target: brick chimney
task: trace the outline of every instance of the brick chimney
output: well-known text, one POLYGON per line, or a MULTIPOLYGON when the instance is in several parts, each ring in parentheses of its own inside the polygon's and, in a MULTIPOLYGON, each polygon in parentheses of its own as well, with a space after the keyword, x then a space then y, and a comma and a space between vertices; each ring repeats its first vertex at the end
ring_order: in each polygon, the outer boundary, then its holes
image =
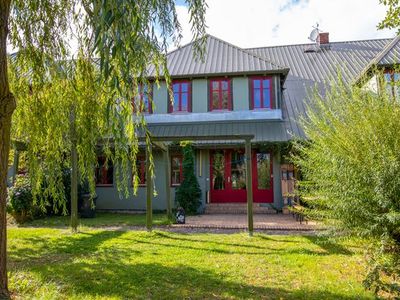
POLYGON ((320 45, 324 45, 329 44, 329 32, 320 32, 318 38, 319 43, 320 45))

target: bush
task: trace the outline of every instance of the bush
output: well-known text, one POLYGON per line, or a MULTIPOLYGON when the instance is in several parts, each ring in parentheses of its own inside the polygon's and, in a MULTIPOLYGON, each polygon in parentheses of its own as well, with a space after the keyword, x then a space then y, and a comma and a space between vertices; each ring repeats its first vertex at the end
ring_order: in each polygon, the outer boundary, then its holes
POLYGON ((18 223, 23 223, 27 221, 41 216, 41 211, 39 207, 34 204, 31 185, 28 177, 24 175, 17 175, 15 183, 13 187, 9 188, 8 195, 8 202, 7 209, 9 213, 13 216, 18 223))
POLYGON ((339 85, 333 85, 324 97, 316 95, 313 100, 307 113, 308 117, 303 123, 309 141, 306 145, 298 143, 297 148, 299 155, 294 157, 304 176, 303 187, 303 197, 312 208, 308 214, 327 221, 339 232, 358 235, 371 240, 371 244, 369 256, 370 270, 364 282, 365 286, 379 293, 391 293, 400 298, 400 154, 399 134, 400 130, 400 103, 394 100, 391 94, 383 92, 379 94, 369 93, 358 88, 347 88, 339 81, 339 85))
POLYGON ((183 181, 180 186, 176 191, 176 195, 175 199, 179 206, 180 206, 184 209, 186 213, 196 213, 200 205, 201 190, 198 182, 196 177, 194 173, 194 159, 193 150, 191 145, 187 143, 183 147, 183 181))

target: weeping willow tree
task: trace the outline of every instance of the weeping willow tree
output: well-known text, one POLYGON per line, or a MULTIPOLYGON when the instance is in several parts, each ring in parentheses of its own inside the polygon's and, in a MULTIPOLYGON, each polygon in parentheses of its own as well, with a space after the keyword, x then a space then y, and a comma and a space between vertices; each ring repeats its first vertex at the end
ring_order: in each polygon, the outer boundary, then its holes
MULTIPOLYGON (((100 137, 108 159, 118 161, 117 178, 119 190, 126 193, 126 181, 130 161, 133 167, 131 171, 136 172, 135 164, 138 147, 138 128, 145 128, 143 117, 138 113, 133 119, 131 101, 137 94, 137 86, 150 84, 148 78, 150 71, 156 85, 164 79, 169 87, 170 79, 167 68, 165 54, 170 43, 178 44, 181 36, 181 30, 173 0, 104 1, 97 0, 0 0, 0 222, 0 296, 8 295, 6 261, 6 177, 10 145, 11 119, 16 106, 17 110, 13 123, 13 134, 28 144, 29 169, 34 185, 34 193, 38 195, 45 177, 49 179, 40 201, 46 201, 46 197, 52 197, 59 208, 64 209, 65 197, 62 192, 61 172, 63 164, 69 165, 70 158, 77 158, 80 178, 87 178, 94 188, 93 168, 96 163, 96 147, 100 137), (14 58, 12 68, 7 61, 7 41, 18 53, 14 58), (79 59, 71 65, 71 41, 80 51, 79 59), (76 149, 76 156, 71 154, 71 149, 76 149), (13 86, 11 91, 9 75, 13 86), (97 68, 93 63, 96 57, 97 68)), ((201 56, 204 42, 206 5, 204 0, 187 0, 195 48, 195 54, 201 56)), ((149 133, 145 135, 148 146, 150 141, 149 133)))
POLYGON ((300 186, 303 198, 310 208, 306 213, 312 217, 323 221, 333 229, 332 233, 358 236, 367 239, 370 245, 368 253, 369 271, 364 282, 365 286, 379 293, 390 293, 396 297, 400 296, 400 143, 399 135, 400 129, 400 92, 400 82, 390 82, 385 90, 385 80, 380 80, 382 89, 378 94, 358 87, 349 88, 340 79, 338 83, 333 83, 325 96, 315 94, 311 102, 303 123, 309 141, 295 146, 298 154, 293 160, 300 166, 304 179, 300 186))

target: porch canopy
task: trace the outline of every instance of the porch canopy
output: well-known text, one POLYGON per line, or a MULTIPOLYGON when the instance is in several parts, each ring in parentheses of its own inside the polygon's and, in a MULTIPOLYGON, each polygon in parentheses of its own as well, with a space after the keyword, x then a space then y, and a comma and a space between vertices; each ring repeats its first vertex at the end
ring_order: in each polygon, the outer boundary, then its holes
MULTIPOLYGON (((220 140, 227 141, 231 140, 244 142, 245 146, 246 179, 248 229, 249 235, 253 235, 253 197, 252 178, 251 163, 252 165, 251 150, 251 141, 254 137, 254 134, 228 134, 224 135, 220 134, 209 135, 195 134, 190 134, 188 131, 187 134, 183 136, 178 136, 174 135, 170 136, 166 135, 160 136, 151 136, 151 143, 165 151, 165 158, 167 162, 166 167, 166 183, 167 209, 169 216, 170 214, 172 205, 171 201, 170 182, 170 162, 169 147, 162 142, 198 141, 222 141, 220 140)), ((153 184, 146 184, 146 226, 149 231, 152 229, 152 206, 153 184)), ((150 178, 149 152, 151 151, 151 144, 146 149, 146 177, 150 178)))

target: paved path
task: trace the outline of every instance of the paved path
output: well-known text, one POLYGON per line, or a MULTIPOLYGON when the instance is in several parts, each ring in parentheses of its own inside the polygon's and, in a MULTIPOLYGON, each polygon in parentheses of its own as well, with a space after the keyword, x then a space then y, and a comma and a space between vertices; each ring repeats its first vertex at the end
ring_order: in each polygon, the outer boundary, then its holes
MULTIPOLYGON (((202 214, 204 215, 192 216, 188 216, 186 219, 186 224, 182 225, 171 225, 175 227, 198 228, 232 229, 247 229, 247 215, 243 214, 202 214)), ((301 223, 297 222, 291 215, 275 214, 254 214, 254 229, 265 230, 299 231, 313 231, 318 229, 315 222, 301 223)))

